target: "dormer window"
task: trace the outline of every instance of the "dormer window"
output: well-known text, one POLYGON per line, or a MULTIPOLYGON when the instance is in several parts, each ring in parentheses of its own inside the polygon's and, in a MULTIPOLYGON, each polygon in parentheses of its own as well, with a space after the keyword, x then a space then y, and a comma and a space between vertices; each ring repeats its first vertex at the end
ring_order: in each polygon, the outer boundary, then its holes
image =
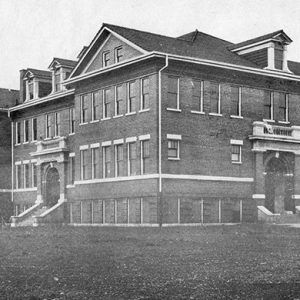
POLYGON ((120 47, 115 48, 115 63, 117 63, 121 61, 123 56, 122 46, 118 46, 120 47))
POLYGON ((107 51, 103 53, 103 67, 107 67, 109 65, 110 59, 110 53, 111 52, 107 51))
POLYGON ((280 45, 275 45, 274 53, 275 69, 282 70, 283 70, 283 59, 284 61, 283 52, 283 47, 280 45))
POLYGON ((29 100, 33 99, 34 97, 34 86, 33 79, 29 79, 31 80, 28 80, 28 96, 29 100))
POLYGON ((61 73, 59 69, 58 69, 54 71, 54 79, 55 83, 54 81, 55 92, 57 92, 61 90, 61 76, 60 72, 61 73))

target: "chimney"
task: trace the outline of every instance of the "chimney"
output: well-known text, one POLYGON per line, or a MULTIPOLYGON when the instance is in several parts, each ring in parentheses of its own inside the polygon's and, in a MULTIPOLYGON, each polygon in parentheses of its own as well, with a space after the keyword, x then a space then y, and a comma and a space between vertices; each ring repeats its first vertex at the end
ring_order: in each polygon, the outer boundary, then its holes
POLYGON ((23 81, 24 76, 27 71, 27 70, 22 69, 21 71, 20 69, 20 88, 19 93, 20 91, 20 95, 19 99, 18 104, 20 104, 24 102, 26 98, 26 85, 24 79, 23 81))

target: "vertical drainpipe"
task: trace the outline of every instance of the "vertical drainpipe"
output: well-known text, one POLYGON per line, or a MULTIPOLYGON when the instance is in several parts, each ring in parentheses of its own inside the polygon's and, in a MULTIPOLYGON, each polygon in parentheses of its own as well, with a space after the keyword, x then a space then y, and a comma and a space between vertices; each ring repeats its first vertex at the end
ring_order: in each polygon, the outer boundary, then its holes
POLYGON ((159 218, 159 222, 160 228, 162 225, 162 199, 161 195, 162 191, 162 127, 161 123, 162 107, 162 89, 161 76, 161 72, 168 67, 169 63, 169 58, 167 54, 165 57, 165 65, 159 70, 158 75, 159 76, 158 81, 159 86, 158 89, 158 117, 158 127, 159 131, 158 136, 159 141, 158 142, 158 163, 159 183, 159 193, 160 197, 159 198, 160 203, 160 207, 159 214, 160 212, 159 218))
MULTIPOLYGON (((13 203, 14 199, 14 191, 13 193, 14 185, 14 142, 13 144, 14 137, 13 122, 11 119, 11 200, 13 203)), ((10 119, 10 111, 8 111, 8 116, 10 119)))

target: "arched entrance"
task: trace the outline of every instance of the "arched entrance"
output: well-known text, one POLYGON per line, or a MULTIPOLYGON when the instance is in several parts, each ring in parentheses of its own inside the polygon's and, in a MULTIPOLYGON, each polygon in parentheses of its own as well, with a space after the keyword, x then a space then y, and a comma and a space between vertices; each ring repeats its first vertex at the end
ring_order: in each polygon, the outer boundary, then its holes
POLYGON ((51 207, 57 203, 60 197, 60 180, 59 173, 57 169, 53 167, 52 167, 47 171, 46 178, 46 205, 49 207, 51 207))
POLYGON ((284 212, 286 210, 294 211, 295 207, 291 195, 292 197, 293 184, 290 176, 288 176, 289 172, 287 164, 284 160, 280 158, 275 156, 273 157, 267 162, 266 167, 265 189, 266 195, 265 205, 271 212, 278 213, 284 212))

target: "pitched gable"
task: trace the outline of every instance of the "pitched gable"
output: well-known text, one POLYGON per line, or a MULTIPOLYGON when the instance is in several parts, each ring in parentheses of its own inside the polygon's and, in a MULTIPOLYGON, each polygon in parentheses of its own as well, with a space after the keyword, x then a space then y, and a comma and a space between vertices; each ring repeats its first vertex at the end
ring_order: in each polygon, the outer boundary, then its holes
POLYGON ((108 61, 108 66, 118 62, 118 58, 121 61, 128 60, 141 55, 143 53, 129 45, 125 41, 117 38, 112 32, 103 43, 90 61, 87 65, 83 73, 89 72, 100 69, 104 67, 103 55, 106 53, 106 58, 108 61))

